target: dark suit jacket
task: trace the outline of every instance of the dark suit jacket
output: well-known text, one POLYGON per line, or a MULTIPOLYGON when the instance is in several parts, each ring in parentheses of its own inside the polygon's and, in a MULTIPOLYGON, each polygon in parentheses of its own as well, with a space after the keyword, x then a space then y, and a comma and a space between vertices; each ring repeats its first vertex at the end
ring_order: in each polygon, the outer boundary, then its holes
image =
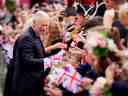
POLYGON ((33 30, 32 28, 29 28, 27 32, 26 32, 17 39, 14 48, 13 55, 13 59, 12 61, 14 65, 14 71, 12 81, 12 89, 11 87, 12 96, 40 96, 41 92, 41 87, 40 80, 42 75, 42 78, 44 74, 43 69, 44 69, 43 60, 44 56, 45 58, 45 53, 43 45, 40 39, 33 30))
POLYGON ((111 96, 128 96, 128 80, 122 80, 118 81, 114 81, 112 85, 112 91, 113 95, 111 96))
POLYGON ((120 34, 120 38, 125 40, 124 43, 124 44, 127 48, 128 36, 128 29, 119 21, 117 20, 113 22, 112 26, 117 28, 118 29, 120 34))

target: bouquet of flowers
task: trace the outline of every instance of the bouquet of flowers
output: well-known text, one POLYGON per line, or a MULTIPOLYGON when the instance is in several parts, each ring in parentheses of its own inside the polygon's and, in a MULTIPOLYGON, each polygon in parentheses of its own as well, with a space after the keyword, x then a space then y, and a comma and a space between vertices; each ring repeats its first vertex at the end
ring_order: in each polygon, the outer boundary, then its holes
POLYGON ((97 32, 89 32, 87 36, 86 45, 85 43, 85 48, 95 53, 95 55, 99 57, 103 56, 107 56, 109 50, 113 51, 118 50, 116 45, 113 40, 107 37, 107 33, 105 32, 99 32, 95 31, 97 32))
POLYGON ((112 94, 109 87, 108 87, 106 83, 106 79, 102 77, 99 77, 99 79, 98 77, 96 81, 90 90, 90 92, 91 96, 112 96, 112 94))
POLYGON ((106 55, 108 51, 107 44, 106 36, 104 32, 103 33, 101 32, 92 32, 88 33, 87 37, 86 46, 85 46, 88 50, 92 51, 98 56, 105 56, 106 55))

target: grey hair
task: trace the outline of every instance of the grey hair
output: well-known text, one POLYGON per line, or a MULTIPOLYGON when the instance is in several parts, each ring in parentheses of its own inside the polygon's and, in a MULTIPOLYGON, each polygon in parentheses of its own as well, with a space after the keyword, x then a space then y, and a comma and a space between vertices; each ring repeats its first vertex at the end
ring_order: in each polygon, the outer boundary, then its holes
POLYGON ((46 12, 42 11, 39 11, 34 14, 32 16, 29 20, 28 19, 24 25, 23 30, 24 33, 31 25, 32 27, 33 21, 47 20, 50 20, 50 18, 48 14, 46 12))
POLYGON ((40 11, 36 12, 36 13, 32 15, 32 21, 36 21, 45 20, 49 20, 50 18, 48 14, 46 12, 42 11, 40 11))

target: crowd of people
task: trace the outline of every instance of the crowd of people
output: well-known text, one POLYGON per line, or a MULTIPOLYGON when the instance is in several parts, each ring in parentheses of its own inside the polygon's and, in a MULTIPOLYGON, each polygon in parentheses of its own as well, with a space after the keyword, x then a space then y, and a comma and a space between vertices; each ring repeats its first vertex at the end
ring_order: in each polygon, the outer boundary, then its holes
POLYGON ((55 2, 44 2, 41 4, 35 4, 31 9, 25 6, 22 8, 17 8, 13 13, 9 11, 5 8, 0 8, 0 51, 2 52, 0 64, 1 62, 0 69, 6 68, 7 69, 5 82, 3 91, 4 95, 3 96, 67 96, 128 96, 128 0, 91 0, 85 3, 81 2, 82 0, 67 0, 69 1, 66 6, 61 0, 55 0, 55 2), (4 67, 2 67, 2 64, 4 60, 4 67))

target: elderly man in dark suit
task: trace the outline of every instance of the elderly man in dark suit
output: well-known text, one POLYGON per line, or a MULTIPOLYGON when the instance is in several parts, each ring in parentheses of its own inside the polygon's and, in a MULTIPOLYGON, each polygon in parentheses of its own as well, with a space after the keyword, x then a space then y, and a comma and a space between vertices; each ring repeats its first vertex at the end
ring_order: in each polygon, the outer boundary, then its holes
POLYGON ((55 48, 62 48, 66 47, 65 44, 59 43, 56 44, 49 47, 45 49, 41 40, 40 37, 42 33, 42 32, 46 32, 48 30, 49 22, 49 16, 44 12, 40 11, 36 13, 32 16, 32 26, 16 40, 13 53, 13 59, 10 61, 12 62, 14 71, 13 69, 12 81, 10 85, 10 90, 11 90, 8 96, 41 96, 41 92, 42 92, 40 79, 45 78, 44 70, 43 59, 46 55, 45 51, 49 51, 55 48))

